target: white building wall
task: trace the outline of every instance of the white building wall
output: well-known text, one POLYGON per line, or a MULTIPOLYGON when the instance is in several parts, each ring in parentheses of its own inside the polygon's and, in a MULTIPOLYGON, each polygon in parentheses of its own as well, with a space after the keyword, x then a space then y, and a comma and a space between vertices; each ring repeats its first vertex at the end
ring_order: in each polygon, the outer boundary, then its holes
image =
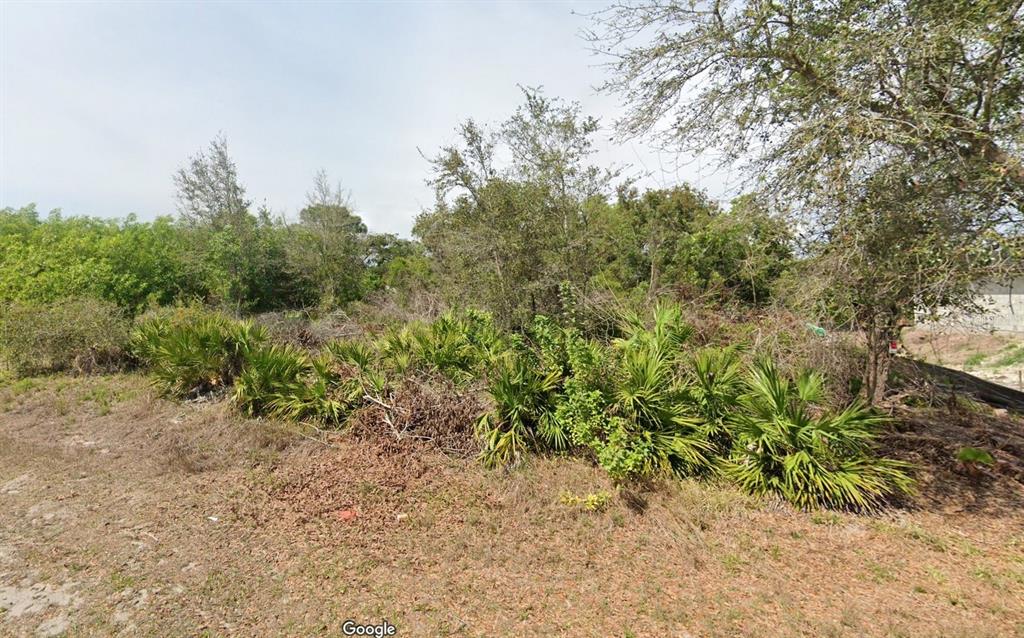
POLYGON ((1008 284, 987 284, 979 290, 979 303, 988 310, 983 314, 975 316, 965 316, 957 314, 949 314, 938 322, 944 325, 959 326, 976 329, 1024 332, 1024 276, 1008 284))
POLYGON ((1009 285, 1001 286, 991 286, 983 291, 983 302, 990 310, 986 317, 980 317, 980 319, 988 319, 993 330, 1024 331, 1024 278, 1019 278, 1009 285))

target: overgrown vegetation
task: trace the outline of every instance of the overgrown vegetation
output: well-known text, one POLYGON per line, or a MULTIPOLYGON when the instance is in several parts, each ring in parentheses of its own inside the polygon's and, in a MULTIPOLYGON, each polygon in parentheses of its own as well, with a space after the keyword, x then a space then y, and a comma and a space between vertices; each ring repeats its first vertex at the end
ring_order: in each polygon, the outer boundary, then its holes
POLYGON ((196 397, 231 385, 246 363, 253 360, 255 354, 266 340, 266 329, 247 321, 235 321, 217 313, 187 312, 170 315, 163 314, 145 318, 135 330, 131 340, 134 353, 139 360, 149 367, 156 380, 168 394, 180 397, 196 397))
MULTIPOLYGON (((235 386, 230 398, 246 415, 305 421, 322 427, 343 428, 362 410, 389 408, 410 381, 451 384, 449 393, 484 393, 490 398, 472 422, 455 425, 476 436, 482 461, 492 468, 520 463, 528 452, 582 455, 591 459, 620 484, 646 484, 673 477, 727 477, 753 494, 775 494, 803 507, 872 508, 911 488, 906 465, 874 456, 873 445, 882 417, 858 404, 837 410, 823 405, 824 379, 811 372, 790 380, 765 358, 749 364, 738 349, 697 346, 677 304, 658 304, 650 318, 632 314, 621 319, 618 337, 608 342, 586 337, 579 329, 539 316, 524 334, 502 332, 488 314, 479 311, 449 312, 426 324, 416 322, 357 339, 334 341, 315 351, 267 341, 265 328, 193 308, 141 317, 131 339, 133 355, 149 367, 158 386, 172 396, 195 397, 235 386)), ((417 432, 391 430, 387 435, 428 438, 417 432)))
MULTIPOLYGON (((644 191, 615 167, 596 166, 595 144, 602 124, 573 104, 528 87, 509 117, 495 125, 465 120, 454 142, 428 159, 435 203, 416 218, 412 240, 369 232, 348 195, 319 171, 305 205, 291 221, 252 201, 221 136, 174 173, 179 216, 147 222, 40 216, 34 206, 0 211, 0 356, 15 375, 141 365, 170 397, 228 396, 248 416, 298 420, 332 428, 377 428, 391 436, 433 437, 413 410, 445 420, 440 436, 460 449, 474 435, 482 463, 495 467, 520 463, 529 452, 584 455, 620 483, 651 483, 678 476, 725 478, 753 494, 775 494, 801 507, 871 508, 911 488, 906 465, 875 456, 874 442, 887 421, 867 405, 886 402, 892 343, 915 314, 974 308, 975 285, 1024 273, 1022 234, 1024 37, 1018 2, 847 2, 838 8, 813 1, 741 2, 691 10, 672 0, 648 0, 598 12, 592 42, 613 59, 608 90, 621 94, 630 111, 616 126, 622 136, 654 133, 689 150, 722 149, 726 161, 749 158, 754 189, 725 204, 684 183, 644 191), (347 329, 322 329, 337 318, 347 329)), ((1024 349, 1003 353, 995 365, 1019 364, 1024 349)))
POLYGON ((124 364, 130 324, 118 307, 108 302, 86 298, 68 298, 45 304, 12 303, 0 308, 0 359, 16 376, 27 376, 44 373, 68 371, 84 373, 116 369, 124 364))

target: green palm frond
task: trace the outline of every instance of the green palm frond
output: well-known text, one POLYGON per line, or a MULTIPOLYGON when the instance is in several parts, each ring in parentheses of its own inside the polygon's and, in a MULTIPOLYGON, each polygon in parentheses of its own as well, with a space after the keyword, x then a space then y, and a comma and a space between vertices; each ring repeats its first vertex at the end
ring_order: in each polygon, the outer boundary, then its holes
POLYGON ((300 394, 303 390, 302 376, 311 369, 310 362, 304 353, 294 346, 273 344, 251 352, 246 364, 238 378, 235 385, 234 400, 241 410, 251 416, 258 416, 270 412, 271 405, 278 397, 300 394))
POLYGON ((864 509, 876 508, 886 497, 910 491, 912 484, 907 464, 873 455, 872 445, 885 418, 856 403, 837 413, 823 412, 814 405, 822 396, 823 381, 819 375, 805 374, 792 381, 782 375, 770 362, 762 360, 753 367, 747 380, 747 391, 739 400, 742 411, 734 420, 734 440, 733 453, 725 464, 725 473, 747 491, 757 494, 775 493, 802 508, 819 506, 864 509))
POLYGON ((494 402, 494 411, 482 416, 477 423, 477 432, 483 443, 482 457, 486 465, 493 466, 516 462, 527 449, 536 448, 563 450, 569 446, 569 435, 556 416, 559 388, 561 379, 557 372, 539 370, 521 357, 513 357, 497 367, 487 388, 494 402))

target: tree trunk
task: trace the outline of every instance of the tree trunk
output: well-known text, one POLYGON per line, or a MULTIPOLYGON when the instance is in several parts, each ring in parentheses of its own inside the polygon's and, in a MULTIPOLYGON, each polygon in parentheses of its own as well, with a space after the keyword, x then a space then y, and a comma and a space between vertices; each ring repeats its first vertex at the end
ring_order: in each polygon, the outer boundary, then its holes
POLYGON ((889 351, 889 343, 898 337, 898 331, 888 322, 880 322, 876 320, 870 323, 866 328, 866 335, 868 355, 865 376, 865 396, 869 405, 877 405, 883 401, 887 388, 887 383, 892 361, 892 356, 889 351))

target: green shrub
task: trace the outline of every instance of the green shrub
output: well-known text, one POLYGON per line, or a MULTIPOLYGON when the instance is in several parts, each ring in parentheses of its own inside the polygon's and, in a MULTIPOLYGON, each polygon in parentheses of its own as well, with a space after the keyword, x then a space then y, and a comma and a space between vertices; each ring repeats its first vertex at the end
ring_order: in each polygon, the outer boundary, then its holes
POLYGON ((42 220, 32 205, 19 210, 0 209, 0 303, 17 301, 34 304, 45 304, 82 296, 113 302, 127 312, 135 313, 150 303, 168 303, 177 297, 201 292, 202 284, 190 270, 186 255, 189 239, 183 229, 167 218, 160 218, 153 222, 139 223, 133 217, 120 221, 80 217, 63 218, 56 210, 42 220))
POLYGON ((743 390, 742 375, 742 364, 736 350, 732 348, 703 348, 690 359, 683 398, 693 413, 701 419, 703 434, 715 447, 716 452, 720 455, 727 455, 732 445, 731 423, 739 404, 739 398, 743 390))
POLYGON ((13 374, 20 377, 44 373, 67 371, 82 373, 119 368, 126 363, 126 348, 128 343, 129 323, 119 308, 113 303, 89 298, 71 298, 47 304, 30 304, 12 303, 0 310, 0 357, 13 374))
POLYGON ((438 372, 456 382, 468 382, 493 365, 508 352, 508 346, 489 314, 472 310, 461 312, 447 312, 425 328, 414 329, 412 333, 415 357, 426 368, 438 372))
POLYGON ((983 449, 972 447, 962 447, 957 451, 956 460, 961 463, 968 466, 981 465, 990 466, 995 464, 995 460, 991 453, 983 449))
POLYGON ((250 322, 233 320, 220 314, 193 310, 153 316, 140 320, 131 338, 133 352, 138 359, 149 366, 158 384, 169 394, 182 397, 196 397, 231 385, 246 361, 267 339, 267 330, 250 322))
POLYGON ((296 347, 286 344, 281 345, 274 344, 257 348, 250 354, 241 372, 235 382, 234 400, 241 410, 250 416, 259 416, 271 412, 271 406, 284 397, 301 394, 304 390, 302 377, 310 368, 310 363, 304 353, 296 347))
POLYGON ((358 376, 354 376, 338 365, 335 359, 330 355, 314 358, 310 363, 308 373, 292 391, 279 394, 269 402, 269 412, 280 417, 295 420, 312 422, 327 426, 337 427, 343 425, 348 415, 363 401, 363 386, 358 376))
POLYGON ((733 420, 734 452, 725 465, 725 473, 747 491, 756 494, 774 493, 801 507, 826 506, 844 508, 873 508, 889 495, 910 491, 911 483, 906 463, 874 456, 872 448, 878 428, 886 419, 856 403, 838 413, 820 412, 823 384, 821 375, 805 373, 794 381, 782 375, 769 360, 761 360, 753 366, 746 383, 746 392, 740 399, 741 409, 733 420))
POLYGON ((602 352, 600 346, 577 342, 569 347, 573 377, 566 381, 567 400, 558 411, 560 420, 567 425, 575 443, 590 448, 601 466, 617 481, 646 480, 670 474, 682 475, 708 472, 713 469, 712 447, 701 430, 701 420, 689 412, 686 400, 686 382, 678 370, 684 354, 682 348, 691 331, 683 322, 678 307, 660 306, 655 309, 653 326, 647 328, 638 317, 630 317, 622 327, 624 337, 616 341, 613 349, 602 352))
POLYGON ((489 382, 488 390, 494 402, 494 410, 481 416, 476 423, 476 434, 483 442, 482 459, 486 465, 491 467, 516 463, 526 450, 533 448, 565 450, 569 443, 568 434, 557 419, 555 414, 561 377, 555 372, 541 370, 528 359, 517 357, 501 364, 489 382))
POLYGON ((417 362, 415 328, 420 324, 409 324, 397 329, 392 329, 388 331, 376 342, 375 346, 381 358, 382 363, 390 370, 396 374, 403 375, 413 370, 417 362))
POLYGON ((147 311, 136 318, 129 340, 129 350, 132 356, 140 363, 144 365, 150 365, 156 353, 157 348, 161 346, 166 336, 172 327, 194 324, 204 319, 220 315, 201 305, 158 307, 147 311))
POLYGON ((328 344, 328 352, 335 362, 352 367, 348 376, 352 377, 362 395, 371 395, 377 397, 385 392, 387 387, 397 382, 399 376, 406 371, 398 372, 388 366, 392 362, 383 356, 377 344, 354 341, 341 341, 328 344))

